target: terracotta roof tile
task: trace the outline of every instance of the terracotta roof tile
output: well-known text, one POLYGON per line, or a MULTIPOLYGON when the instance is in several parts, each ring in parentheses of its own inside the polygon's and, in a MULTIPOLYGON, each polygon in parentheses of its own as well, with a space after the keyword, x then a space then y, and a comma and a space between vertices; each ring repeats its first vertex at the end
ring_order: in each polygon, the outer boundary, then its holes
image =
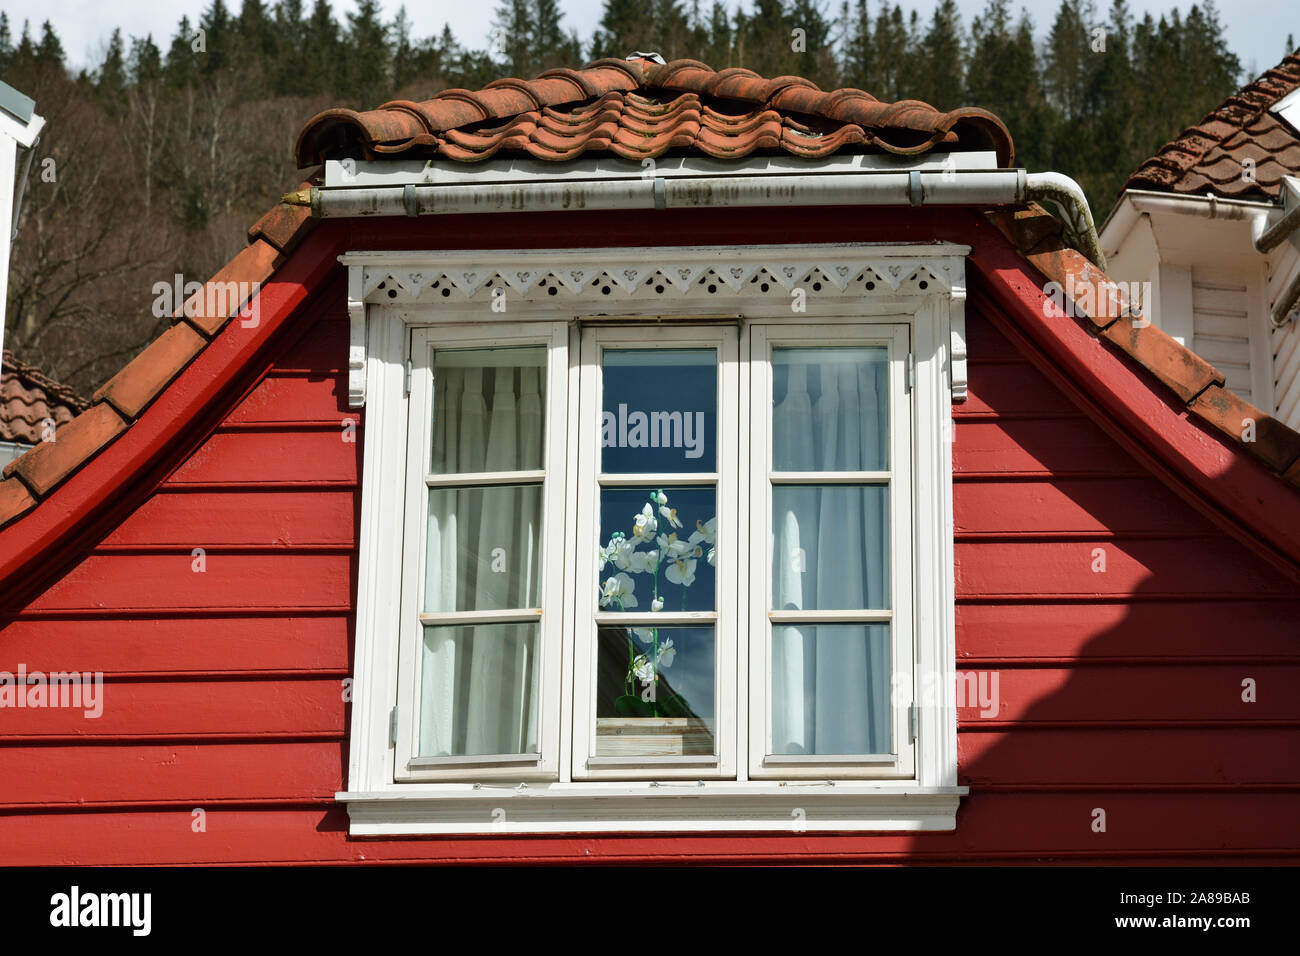
POLYGON ((31 510, 36 504, 36 499, 32 497, 26 486, 17 478, 7 478, 0 481, 0 527, 31 510))
POLYGON ((657 157, 671 150, 697 151, 713 157, 739 158, 761 150, 818 158, 849 147, 911 156, 935 149, 995 149, 1001 166, 1011 166, 1014 146, 1005 125, 993 114, 973 107, 943 112, 915 99, 885 104, 859 89, 823 91, 805 78, 787 76, 768 79, 740 68, 717 71, 695 60, 678 60, 663 65, 646 60, 604 59, 581 70, 550 70, 529 81, 513 78, 495 81, 480 91, 447 90, 424 102, 395 101, 365 112, 331 108, 312 119, 300 133, 296 154, 302 167, 339 157, 369 158, 406 155, 466 162, 484 161, 502 152, 559 162, 594 151, 634 159, 657 157))
POLYGON ((0 441, 36 444, 42 440, 46 420, 54 420, 56 430, 72 419, 89 404, 70 388, 52 380, 37 368, 17 359, 11 351, 5 349, 0 372, 0 441))
POLYGON ((4 477, 18 476, 35 497, 44 497, 82 464, 127 428, 127 424, 110 405, 100 403, 92 406, 58 431, 54 441, 42 442, 6 466, 3 473, 4 477))
POLYGON ((270 277, 284 258, 275 246, 260 237, 252 241, 206 283, 202 289, 186 300, 180 312, 189 323, 210 338, 219 332, 232 316, 237 315, 251 292, 255 295, 255 287, 270 277))
POLYGON ((202 335, 186 322, 180 322, 168 329, 94 394, 94 399, 107 401, 126 419, 133 420, 207 344, 202 335))
MULTIPOLYGON (((1300 434, 1236 396, 1224 387, 1224 377, 1210 364, 1154 326, 1136 326, 1125 314, 1115 319, 1096 309, 1087 317, 1099 337, 1129 357, 1170 388, 1189 413, 1217 431, 1230 443, 1240 446, 1291 485, 1300 489, 1300 434)), ((989 211, 986 216, 1044 276, 1066 288, 1070 280, 1095 284, 1110 281, 1104 273, 1058 239, 1059 224, 1042 208, 1032 203, 1025 209, 989 211)))
POLYGON ((1202 194, 1208 191, 1229 198, 1254 199, 1275 199, 1280 193, 1281 176, 1300 174, 1300 134, 1268 110, 1280 99, 1300 87, 1300 55, 1294 53, 1229 98, 1197 124, 1185 130, 1146 161, 1131 175, 1124 188, 1202 194), (1246 158, 1257 163, 1252 175, 1243 176, 1246 158))

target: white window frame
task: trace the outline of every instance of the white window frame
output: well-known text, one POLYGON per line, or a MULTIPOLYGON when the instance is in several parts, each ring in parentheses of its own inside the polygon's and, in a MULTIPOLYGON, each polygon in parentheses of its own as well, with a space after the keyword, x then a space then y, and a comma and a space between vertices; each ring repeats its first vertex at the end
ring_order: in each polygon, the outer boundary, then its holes
MULTIPOLYGON (((407 435, 409 439, 406 474, 406 519, 404 523, 401 631, 395 746, 395 780, 402 781, 462 780, 471 773, 478 779, 557 779, 559 770, 559 709, 541 705, 537 716, 538 754, 418 757, 420 709, 414 695, 422 684, 423 624, 468 624, 507 620, 538 624, 537 700, 542 703, 559 698, 564 596, 564 541, 561 528, 565 507, 566 422, 568 357, 568 333, 566 323, 498 324, 489 331, 466 324, 422 327, 411 329, 407 435), (429 414, 434 384, 433 354, 438 350, 523 347, 533 345, 547 348, 543 442, 543 511, 540 537, 540 606, 530 613, 505 616, 495 612, 422 613, 427 552, 428 496, 427 472, 432 450, 433 417, 429 414)), ((510 474, 449 475, 451 485, 470 483, 482 487, 512 483, 510 474)))
MULTIPOLYGON (((879 755, 773 755, 771 745, 771 640, 774 623, 889 623, 891 627, 891 674, 913 674, 915 663, 912 617, 911 405, 906 383, 910 341, 910 323, 864 323, 854 315, 827 316, 814 328, 795 323, 755 321, 749 330, 751 452, 747 465, 753 514, 767 533, 750 535, 749 550, 754 570, 750 577, 748 608, 750 647, 749 775, 756 779, 801 779, 910 778, 914 772, 914 751, 910 727, 913 698, 910 681, 891 681, 891 753, 879 755), (794 477, 794 473, 778 473, 772 469, 772 348, 777 347, 886 347, 889 405, 889 494, 890 613, 886 616, 845 611, 779 612, 772 610, 772 577, 774 537, 772 499, 774 479, 794 477)), ((869 473, 828 473, 799 475, 812 484, 871 479, 869 473)))
POLYGON ((736 773, 737 689, 736 645, 738 588, 737 562, 739 533, 735 520, 738 498, 738 434, 742 426, 739 381, 739 336, 734 324, 668 328, 636 324, 621 328, 601 327, 587 328, 582 336, 582 371, 580 428, 577 521, 578 531, 577 608, 574 715, 574 779, 728 779, 736 773), (600 489, 617 485, 640 488, 662 486, 671 495, 671 485, 656 475, 602 475, 598 469, 601 456, 602 355, 605 348, 715 348, 718 356, 716 471, 712 476, 691 475, 676 484, 715 484, 718 525, 718 561, 715 611, 674 615, 662 612, 645 621, 710 624, 715 628, 716 756, 638 758, 595 755, 596 626, 602 616, 594 596, 599 573, 596 550, 600 543, 600 489))
MULTIPOLYGON (((816 777, 789 771, 772 778, 748 772, 755 764, 743 725, 753 726, 753 586, 771 577, 765 548, 735 550, 738 583, 735 621, 751 633, 736 643, 736 719, 727 745, 737 757, 728 779, 618 779, 584 778, 576 763, 574 685, 581 606, 577 555, 589 549, 572 522, 565 522, 566 588, 558 615, 543 613, 561 624, 559 674, 558 750, 539 742, 543 754, 556 753, 556 775, 540 764, 532 780, 512 767, 495 777, 399 780, 392 726, 398 703, 402 619, 403 547, 396 547, 406 523, 410 400, 406 386, 407 343, 413 328, 438 325, 495 342, 507 326, 548 327, 567 321, 567 414, 564 474, 570 503, 578 486, 581 359, 575 320, 600 313, 603 324, 727 319, 741 326, 740 354, 748 356, 755 327, 782 323, 805 339, 819 326, 839 323, 905 325, 912 341, 906 369, 913 427, 910 439, 914 671, 909 686, 955 687, 950 404, 965 393, 964 260, 968 247, 937 243, 443 252, 354 252, 341 258, 349 270, 348 305, 354 331, 349 358, 349 402, 365 411, 355 662, 347 789, 336 797, 347 805, 354 836, 592 832, 952 830, 963 788, 957 784, 955 694, 915 695, 920 704, 894 726, 916 731, 914 766, 909 776, 863 776, 819 766, 816 777)), ((742 416, 752 401, 749 363, 741 362, 735 375, 742 416)), ((743 513, 754 494, 752 474, 737 485, 737 506, 743 513)), ((548 426, 560 412, 554 368, 548 387, 548 426)), ((756 453, 743 426, 735 454, 745 463, 756 453)))

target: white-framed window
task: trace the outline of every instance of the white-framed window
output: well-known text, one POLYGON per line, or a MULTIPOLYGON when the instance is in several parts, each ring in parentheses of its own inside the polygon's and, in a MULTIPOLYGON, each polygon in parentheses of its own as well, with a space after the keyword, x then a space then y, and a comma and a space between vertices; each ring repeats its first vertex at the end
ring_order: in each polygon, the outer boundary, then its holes
POLYGON ((354 834, 827 829, 951 829, 962 788, 956 785, 956 704, 932 688, 954 685, 950 400, 964 396, 962 246, 794 247, 348 254, 353 341, 349 398, 366 409, 354 696, 347 804, 354 834))

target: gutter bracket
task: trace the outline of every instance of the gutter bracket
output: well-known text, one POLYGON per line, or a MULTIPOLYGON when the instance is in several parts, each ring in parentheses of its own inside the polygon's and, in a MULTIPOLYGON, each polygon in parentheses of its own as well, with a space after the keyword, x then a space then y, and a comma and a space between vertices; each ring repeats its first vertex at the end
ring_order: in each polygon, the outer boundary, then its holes
POLYGON ((923 205, 924 199, 924 193, 922 185, 921 175, 919 170, 909 170, 908 191, 910 204, 914 207, 919 207, 923 205))
POLYGON ((418 204, 416 193, 416 188, 414 184, 406 184, 403 188, 403 194, 402 201, 405 212, 408 217, 416 217, 419 215, 418 204))
POLYGON ((655 210, 663 210, 667 208, 666 180, 662 177, 656 177, 653 181, 653 201, 655 210))

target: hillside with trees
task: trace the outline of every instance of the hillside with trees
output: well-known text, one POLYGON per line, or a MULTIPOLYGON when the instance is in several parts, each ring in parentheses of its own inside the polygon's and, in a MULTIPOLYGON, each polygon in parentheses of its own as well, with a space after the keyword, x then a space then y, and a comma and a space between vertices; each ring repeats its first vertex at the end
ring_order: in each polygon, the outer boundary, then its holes
POLYGON ((243 0, 238 8, 215 0, 180 23, 170 38, 110 36, 101 63, 72 70, 53 25, 13 24, 0 12, 0 78, 33 97, 48 122, 33 165, 12 260, 5 346, 87 395, 159 333, 169 320, 152 315, 153 283, 206 279, 243 246, 246 227, 298 181, 293 164, 293 141, 305 120, 330 105, 367 109, 393 99, 424 99, 445 88, 478 88, 500 76, 531 76, 541 70, 639 50, 702 60, 717 69, 741 65, 767 76, 802 74, 825 88, 862 87, 881 100, 921 99, 941 109, 979 104, 1003 118, 1016 140, 1019 166, 1070 174, 1085 187, 1100 223, 1131 169, 1246 81, 1212 2, 1138 21, 1122 0, 1100 12, 1087 0, 1063 0, 1050 22, 1036 23, 1006 0, 992 0, 970 24, 963 23, 953 0, 937 0, 928 17, 878 0, 849 0, 836 8, 817 0, 751 0, 732 13, 722 4, 688 0, 606 0, 599 23, 570 24, 555 0, 502 0, 494 14, 489 49, 467 48, 446 28, 432 37, 416 38, 404 9, 386 22, 377 0, 359 0, 354 11, 338 17, 327 0, 243 0))

